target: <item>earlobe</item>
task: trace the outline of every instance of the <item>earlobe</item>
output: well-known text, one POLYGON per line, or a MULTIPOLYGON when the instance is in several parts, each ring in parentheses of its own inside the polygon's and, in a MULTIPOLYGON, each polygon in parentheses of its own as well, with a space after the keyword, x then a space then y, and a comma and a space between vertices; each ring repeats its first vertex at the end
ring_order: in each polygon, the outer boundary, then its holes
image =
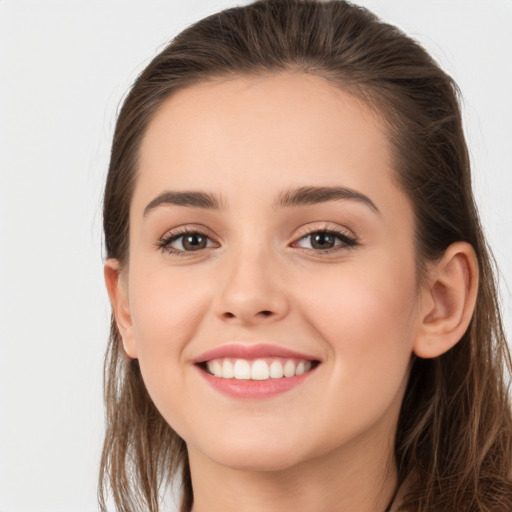
POLYGON ((420 322, 421 322, 419 333, 414 345, 414 353, 420 358, 434 358, 444 353, 450 349, 461 339, 468 327, 472 317, 476 301, 478 286, 478 265, 476 255, 471 245, 464 242, 456 242, 449 247, 437 264, 429 270, 428 289, 424 290, 424 297, 420 322))
POLYGON ((135 341, 132 321, 130 312, 126 282, 123 278, 120 265, 118 260, 111 258, 106 260, 104 267, 104 278, 112 309, 119 332, 122 338, 124 351, 130 358, 137 358, 137 347, 135 341))

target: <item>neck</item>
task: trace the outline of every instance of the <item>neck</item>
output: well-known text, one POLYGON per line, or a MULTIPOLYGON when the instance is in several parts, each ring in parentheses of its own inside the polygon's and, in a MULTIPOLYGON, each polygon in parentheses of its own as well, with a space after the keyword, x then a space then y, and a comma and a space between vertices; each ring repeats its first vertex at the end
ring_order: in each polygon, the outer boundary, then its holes
POLYGON ((194 496, 193 512, 276 512, 287 510, 302 512, 338 511, 343 512, 384 512, 392 499, 396 486, 397 478, 392 445, 388 438, 387 442, 382 439, 359 439, 325 455, 276 471, 253 471, 241 470, 218 464, 189 446, 189 456, 194 496), (361 451, 361 443, 365 444, 366 449, 361 451))

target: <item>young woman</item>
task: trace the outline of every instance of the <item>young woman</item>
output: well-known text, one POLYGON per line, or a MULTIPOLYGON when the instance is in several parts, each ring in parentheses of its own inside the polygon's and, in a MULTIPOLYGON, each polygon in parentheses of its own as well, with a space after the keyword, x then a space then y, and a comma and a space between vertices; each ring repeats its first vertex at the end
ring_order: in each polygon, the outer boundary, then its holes
POLYGON ((114 313, 105 370, 108 422, 100 474, 100 499, 103 510, 109 490, 119 511, 156 511, 172 477, 182 481, 181 512, 323 511, 506 512, 512 510, 512 420, 507 389, 510 361, 498 306, 492 260, 481 229, 472 194, 469 160, 461 123, 456 86, 419 45, 366 10, 342 1, 268 0, 214 14, 184 31, 151 62, 135 83, 118 117, 104 202, 105 278, 114 313))

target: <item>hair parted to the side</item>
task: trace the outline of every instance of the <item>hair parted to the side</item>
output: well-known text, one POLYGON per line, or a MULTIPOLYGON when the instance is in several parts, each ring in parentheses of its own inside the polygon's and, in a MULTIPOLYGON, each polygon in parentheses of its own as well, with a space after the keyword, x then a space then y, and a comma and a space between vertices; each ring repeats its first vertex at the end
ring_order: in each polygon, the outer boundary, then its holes
MULTIPOLYGON (((317 75, 364 100, 385 119, 393 149, 396 178, 410 199, 414 209, 418 275, 421 280, 424 263, 437 259, 452 242, 465 241, 474 247, 479 263, 480 282, 475 312, 467 332, 455 347, 439 358, 414 360, 399 420, 395 446, 399 485, 407 480, 407 492, 402 506, 410 512, 510 512, 512 508, 512 420, 507 382, 512 368, 499 310, 494 260, 485 242, 472 194, 469 158, 462 127, 457 86, 420 45, 367 10, 342 0, 269 0, 229 9, 205 18, 182 32, 150 63, 135 82, 121 109, 115 132, 104 199, 104 227, 107 257, 118 259, 122 267, 129 264, 128 237, 130 203, 137 174, 138 149, 149 121, 162 102, 176 90, 217 77, 261 75, 266 73, 301 72, 317 75)), ((119 512, 160 512, 159 495, 173 477, 182 480, 181 512, 191 511, 193 495, 185 443, 161 417, 145 389, 137 360, 126 357, 114 318, 105 363, 105 395, 107 426, 101 464, 99 495, 102 510, 110 493, 119 512)))

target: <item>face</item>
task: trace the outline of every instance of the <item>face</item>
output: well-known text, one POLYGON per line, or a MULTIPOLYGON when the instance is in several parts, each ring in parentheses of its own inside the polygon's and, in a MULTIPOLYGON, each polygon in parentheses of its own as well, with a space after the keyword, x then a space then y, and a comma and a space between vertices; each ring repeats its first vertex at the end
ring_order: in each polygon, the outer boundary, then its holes
POLYGON ((394 179, 389 145, 381 121, 365 104, 317 77, 292 73, 209 82, 184 89, 167 99, 151 121, 140 150, 140 164, 130 211, 129 264, 122 270, 119 285, 121 300, 116 312, 127 353, 138 360, 150 396, 165 419, 187 443, 191 457, 242 469, 281 469, 352 447, 391 442, 406 383, 419 320, 413 237, 413 218, 410 204, 394 179))

